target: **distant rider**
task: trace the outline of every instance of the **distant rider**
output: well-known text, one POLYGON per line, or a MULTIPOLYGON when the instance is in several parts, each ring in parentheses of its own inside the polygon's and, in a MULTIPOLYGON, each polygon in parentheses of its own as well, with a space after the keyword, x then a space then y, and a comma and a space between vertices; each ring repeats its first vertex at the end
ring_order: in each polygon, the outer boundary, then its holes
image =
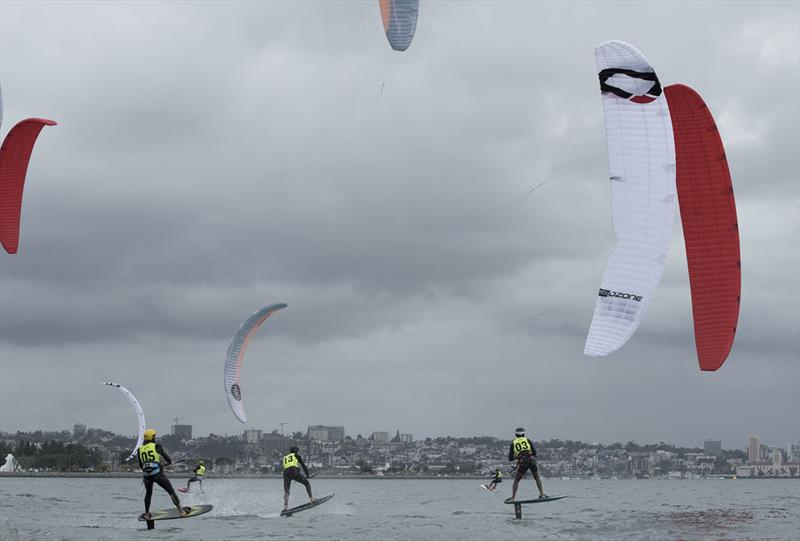
POLYGON ((199 482, 201 490, 202 488, 202 484, 206 469, 204 465, 204 460, 200 459, 198 462, 196 467, 194 468, 192 477, 188 479, 185 491, 188 491, 191 483, 199 482))
POLYGON ((508 461, 516 460, 517 462, 515 479, 512 488, 512 495, 511 499, 515 500, 519 482, 529 469, 532 473, 535 483, 539 491, 539 498, 546 498, 539 475, 537 464, 535 458, 537 453, 531 440, 525 437, 525 429, 519 426, 515 431, 515 438, 512 442, 509 450, 508 461))
POLYGON ((179 498, 162 468, 172 464, 171 459, 164 450, 161 445, 155 442, 156 430, 147 428, 144 433, 144 442, 137 450, 139 465, 143 472, 143 483, 146 489, 146 493, 144 498, 145 510, 144 519, 150 519, 149 513, 154 482, 168 493, 182 517, 188 515, 181 506, 179 498))
POLYGON ((502 482, 502 473, 500 469, 496 469, 494 473, 494 477, 487 487, 489 490, 493 491, 496 489, 496 485, 501 482, 502 482))
POLYGON ((289 453, 283 457, 284 505, 283 511, 288 510, 288 503, 290 494, 291 482, 293 480, 304 485, 311 503, 316 501, 312 494, 311 486, 308 480, 309 473, 307 467, 298 453, 299 451, 298 447, 292 446, 289 453), (299 472, 301 466, 305 476, 299 472))

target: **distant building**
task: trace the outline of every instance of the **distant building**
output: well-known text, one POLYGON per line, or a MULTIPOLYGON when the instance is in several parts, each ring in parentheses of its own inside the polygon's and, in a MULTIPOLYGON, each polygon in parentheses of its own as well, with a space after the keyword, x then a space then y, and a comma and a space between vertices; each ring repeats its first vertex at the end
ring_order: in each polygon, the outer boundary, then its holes
POLYGON ((753 464, 757 463, 761 460, 760 449, 761 447, 759 438, 754 436, 749 437, 748 450, 748 463, 753 464))
POLYGON ((775 465, 779 465, 783 464, 783 455, 780 449, 773 449, 772 452, 772 464, 775 465))
POLYGON ((754 464, 738 466, 736 469, 736 476, 742 478, 789 477, 796 478, 800 477, 800 465, 782 464, 778 465, 761 463, 763 464, 754 464))
POLYGON ((372 433, 371 438, 374 442, 388 442, 389 440, 389 433, 385 431, 376 431, 372 433))
POLYGON ((722 451, 721 441, 717 440, 704 440, 704 453, 711 456, 717 457, 721 455, 722 451))
POLYGON ((328 441, 344 441, 345 437, 345 430, 343 426, 328 426, 328 441))
POLYGON ((81 423, 78 423, 73 426, 73 437, 76 438, 81 438, 85 436, 87 431, 87 429, 86 425, 81 423))
POLYGON ((759 456, 761 462, 771 461, 772 453, 772 448, 769 446, 761 443, 759 456))
POLYGON ((404 443, 412 443, 413 441, 413 435, 408 433, 403 434, 402 432, 400 435, 400 441, 404 443))
POLYGON ((790 463, 800 463, 800 442, 796 443, 786 443, 786 461, 790 463))
POLYGON ((256 443, 262 438, 263 432, 262 430, 254 429, 249 429, 244 431, 243 438, 248 443, 256 443))
POLYGON ((171 431, 172 435, 177 437, 182 440, 192 440, 192 425, 182 424, 175 424, 171 426, 171 431))
POLYGON ((343 426, 334 426, 317 425, 313 426, 309 426, 307 432, 308 438, 318 441, 344 441, 345 435, 345 430, 343 426))

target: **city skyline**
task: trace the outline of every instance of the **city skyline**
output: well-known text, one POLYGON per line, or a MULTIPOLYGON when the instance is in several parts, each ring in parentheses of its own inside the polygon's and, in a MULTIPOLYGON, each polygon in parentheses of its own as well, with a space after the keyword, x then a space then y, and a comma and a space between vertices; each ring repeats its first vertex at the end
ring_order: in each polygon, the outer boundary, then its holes
MULTIPOLYGON (((337 475, 482 475, 507 461, 509 440, 486 437, 440 437, 415 440, 411 434, 401 435, 398 429, 391 440, 387 431, 375 431, 369 436, 346 437, 342 426, 310 425, 305 435, 301 432, 285 435, 250 428, 240 435, 224 437, 214 434, 188 439, 191 425, 175 425, 172 434, 162 437, 161 443, 186 460, 177 464, 179 471, 191 470, 191 462, 204 458, 211 472, 225 475, 281 473, 281 458, 291 446, 298 446, 309 467, 318 472, 337 475)), ((682 447, 661 441, 657 444, 617 443, 609 445, 571 440, 547 440, 535 442, 538 464, 545 477, 614 478, 703 478, 708 476, 753 478, 800 477, 800 442, 787 443, 784 448, 761 444, 758 438, 750 437, 748 450, 723 449, 719 440, 705 440, 702 447, 682 447)), ((0 456, 7 452, 4 471, 77 471, 106 472, 135 471, 135 465, 126 461, 132 439, 76 423, 72 432, 0 434, 0 456)))
MULTIPOLYGON (((174 424, 167 431, 159 432, 160 437, 167 435, 178 436, 183 440, 191 440, 193 436, 202 439, 214 435, 229 438, 242 438, 246 441, 256 440, 264 435, 276 434, 289 438, 299 433, 304 437, 317 441, 342 441, 346 438, 356 439, 358 435, 365 439, 386 442, 393 441, 397 433, 401 436, 400 441, 405 443, 440 438, 494 438, 501 441, 513 441, 513 436, 496 436, 488 434, 435 434, 418 436, 413 433, 405 432, 399 428, 391 430, 372 430, 364 432, 349 432, 343 425, 307 425, 304 430, 290 430, 280 431, 280 427, 271 429, 248 427, 237 433, 219 433, 211 432, 198 434, 195 426, 191 424, 181 424, 176 432, 174 424), (337 435, 331 439, 320 436, 319 428, 332 428, 341 431, 341 439, 337 435), (375 434, 382 434, 382 437, 375 438, 375 434)), ((800 458, 800 439, 781 442, 764 442, 757 436, 750 435, 743 437, 741 446, 726 444, 724 440, 705 438, 697 443, 668 441, 662 438, 657 441, 639 441, 635 439, 608 441, 589 440, 578 437, 537 437, 527 434, 535 441, 550 441, 554 440, 577 441, 587 445, 599 444, 604 446, 613 444, 633 442, 639 445, 656 445, 660 443, 682 447, 702 449, 707 453, 718 444, 721 450, 742 450, 750 457, 754 439, 757 451, 755 455, 764 460, 771 460, 771 457, 762 457, 763 448, 779 449, 786 457, 796 454, 800 458)), ((73 424, 71 428, 42 429, 38 428, 10 431, 0 429, 0 433, 9 434, 43 432, 68 432, 77 437, 85 435, 87 430, 97 430, 108 431, 116 435, 135 439, 137 435, 114 431, 103 427, 93 427, 79 422, 73 424)))
MULTIPOLYGON (((538 433, 535 429, 527 428, 528 434, 537 439, 571 439, 580 441, 600 443, 604 445, 620 442, 634 441, 640 443, 657 443, 661 441, 670 441, 675 444, 690 447, 703 447, 704 442, 709 440, 722 442, 723 448, 748 450, 750 438, 754 437, 762 443, 767 442, 772 446, 800 441, 800 431, 793 437, 762 438, 754 435, 770 430, 743 432, 740 438, 724 438, 710 434, 706 434, 698 439, 656 437, 649 439, 630 437, 606 439, 589 438, 567 433, 557 434, 538 433), (743 441, 740 447, 725 447, 728 441, 743 441)), ((504 433, 500 432, 494 433, 477 431, 460 433, 417 432, 406 427, 387 428, 386 423, 383 427, 367 426, 352 431, 345 429, 345 435, 353 437, 359 434, 366 438, 376 432, 387 432, 390 440, 399 429, 401 435, 410 434, 423 439, 441 437, 493 437, 501 439, 513 439, 513 433, 518 424, 511 427, 504 433)), ((276 423, 271 426, 257 426, 254 421, 239 426, 233 425, 228 428, 239 430, 222 431, 202 429, 200 433, 235 436, 249 430, 257 430, 267 434, 276 431, 280 434, 292 434, 299 431, 305 435, 310 427, 335 427, 344 429, 345 425, 341 423, 328 425, 322 425, 318 423, 298 425, 288 422, 276 423)), ((176 419, 182 419, 191 430, 197 430, 197 424, 190 422, 192 417, 170 417, 168 422, 164 425, 148 422, 148 427, 152 427, 162 434, 172 433, 176 419)), ((119 430, 107 425, 100 428, 122 435, 136 436, 133 432, 129 433, 126 429, 119 430)), ((0 424, 0 432, 13 433, 19 431, 28 433, 31 429, 24 427, 8 429, 0 424)), ((44 425, 33 430, 53 431, 62 431, 63 427, 44 425)), ((81 425, 92 426, 84 421, 75 421, 70 426, 81 425)), ((125 415, 133 415, 128 409, 126 404, 122 404, 125 415)), ((127 424, 133 424, 130 417, 127 424)), ((793 430, 786 430, 787 435, 793 430)))

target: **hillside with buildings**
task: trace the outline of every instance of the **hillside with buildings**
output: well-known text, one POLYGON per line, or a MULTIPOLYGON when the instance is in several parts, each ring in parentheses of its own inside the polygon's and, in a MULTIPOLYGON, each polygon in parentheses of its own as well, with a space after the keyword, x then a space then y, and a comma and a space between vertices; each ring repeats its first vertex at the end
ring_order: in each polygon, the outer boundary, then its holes
MULTIPOLYGON (((212 434, 195 437, 191 426, 176 421, 169 434, 158 438, 173 460, 184 459, 175 465, 177 472, 191 469, 194 460, 204 458, 210 474, 228 475, 279 474, 281 458, 292 445, 297 445, 310 468, 326 475, 422 476, 482 476, 496 468, 509 469, 508 441, 492 437, 440 437, 415 440, 411 433, 376 431, 368 435, 347 435, 343 426, 310 425, 306 431, 289 434, 251 429, 234 436, 212 434)), ((578 478, 692 478, 711 476, 735 476, 743 478, 800 477, 800 442, 778 447, 764 446, 757 437, 750 437, 746 450, 724 449, 718 440, 706 440, 701 448, 680 447, 665 443, 640 445, 634 442, 608 444, 552 439, 535 442, 540 469, 545 477, 578 478)), ((14 455, 16 470, 48 472, 137 472, 136 460, 127 461, 135 439, 76 423, 72 431, 0 433, 0 457, 14 455)))

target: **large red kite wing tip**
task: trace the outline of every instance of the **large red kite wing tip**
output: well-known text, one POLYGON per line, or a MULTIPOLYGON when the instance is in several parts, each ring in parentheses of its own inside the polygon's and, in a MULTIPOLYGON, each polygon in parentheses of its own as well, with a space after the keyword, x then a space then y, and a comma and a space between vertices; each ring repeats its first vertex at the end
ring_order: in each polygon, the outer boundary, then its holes
POLYGON ((21 120, 17 125, 27 122, 32 122, 48 126, 52 126, 57 125, 57 121, 43 118, 34 117, 21 120))

